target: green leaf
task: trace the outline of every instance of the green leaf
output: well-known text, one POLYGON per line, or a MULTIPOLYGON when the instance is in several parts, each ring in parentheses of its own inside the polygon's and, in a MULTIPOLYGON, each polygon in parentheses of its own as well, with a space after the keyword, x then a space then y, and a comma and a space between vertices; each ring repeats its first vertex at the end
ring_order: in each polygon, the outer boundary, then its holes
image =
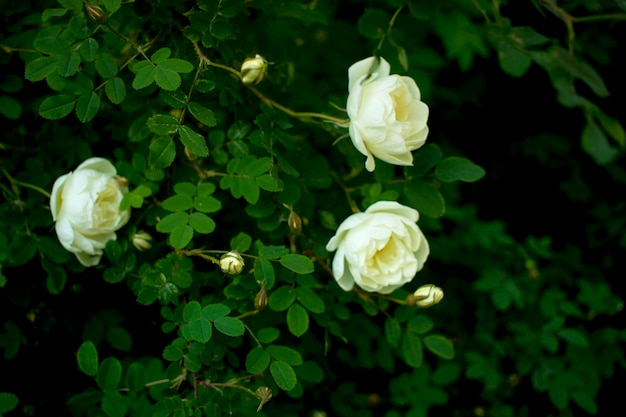
POLYGON ((576 329, 568 328, 560 329, 557 333, 561 338, 567 341, 573 345, 584 348, 588 348, 590 345, 589 341, 586 335, 581 331, 576 329))
POLYGON ((154 52, 150 58, 151 61, 156 64, 159 64, 169 58, 172 54, 172 50, 169 48, 159 48, 155 53, 154 52))
POLYGON ((149 154, 149 163, 156 169, 163 169, 171 165, 176 155, 176 150, 174 141, 170 137, 164 136, 156 136, 151 142, 149 146, 150 153, 149 154))
POLYGON ((51 8, 43 11, 42 16, 42 22, 46 22, 48 20, 53 17, 60 17, 65 15, 68 10, 63 8, 51 8))
POLYGON ((183 356, 185 368, 186 367, 190 372, 199 372, 202 367, 202 364, 200 360, 197 355, 191 353, 187 353, 183 356))
POLYGON ((42 36, 36 38, 33 43, 35 49, 48 55, 63 55, 71 53, 71 46, 69 42, 57 36, 42 36))
POLYGON ((421 180, 414 180, 404 185, 404 192, 411 206, 418 210, 420 214, 434 218, 441 217, 445 211, 445 202, 440 192, 432 183, 421 180))
POLYGON ((419 368, 422 364, 423 360, 423 353, 422 342, 419 337, 412 333, 405 333, 402 340, 401 349, 402 355, 406 363, 411 366, 415 368, 419 368))
MULTIPOLYGON (((219 211, 222 207, 221 201, 212 196, 208 195, 201 196, 197 197, 194 201, 193 209, 194 209, 203 213, 211 213, 219 211)), ((244 250, 239 252, 245 252, 244 250)))
POLYGON ((98 53, 95 59, 95 67, 97 72, 104 78, 112 78, 117 74, 118 70, 117 66, 110 52, 108 51, 102 51, 98 53))
POLYGON ((205 214, 197 212, 195 212, 190 215, 189 221, 189 225, 197 232, 203 234, 207 234, 213 232, 215 229, 216 225, 215 221, 205 214))
POLYGON ((296 386, 297 380, 296 375, 293 369, 290 365, 283 361, 273 361, 270 366, 270 372, 275 381, 279 388, 288 391, 292 389, 296 386))
POLYGON ((289 308, 297 298, 297 294, 294 288, 286 285, 280 287, 276 290, 270 293, 268 303, 270 308, 275 311, 283 311, 289 308))
POLYGON ((173 71, 179 73, 188 73, 193 71, 194 67, 191 63, 185 60, 176 58, 171 58, 159 63, 159 67, 165 70, 169 71, 173 71))
POLYGON ((320 314, 325 311, 325 306, 324 302, 321 297, 314 292, 314 290, 308 287, 298 287, 296 291, 299 302, 306 308, 313 313, 320 314))
POLYGON ((126 384, 130 391, 137 392, 142 391, 145 387, 146 379, 145 375, 146 371, 145 367, 139 362, 132 362, 127 370, 126 379, 126 384))
POLYGON ((81 344, 78 350, 77 354, 77 358, 79 369, 84 373, 90 376, 95 376, 98 370, 98 354, 95 345, 90 341, 86 341, 81 344))
POLYGON ((48 291, 52 294, 56 295, 60 294, 63 290, 65 286, 67 278, 66 270, 58 265, 55 264, 46 259, 42 260, 42 265, 47 273, 47 277, 46 284, 48 291))
POLYGON ((296 367, 296 372, 299 379, 309 382, 314 383, 319 383, 324 379, 324 375, 323 371, 318 364, 312 361, 306 361, 300 366, 296 367))
POLYGON ((252 238, 247 233, 241 232, 231 239, 230 244, 230 248, 240 253, 244 253, 249 250, 252 243, 252 238))
POLYGON ((210 28, 210 33, 217 39, 227 39, 231 36, 233 29, 231 24, 228 20, 222 19, 224 20, 218 20, 214 21, 210 28))
POLYGON ((121 6, 121 0, 102 0, 103 5, 105 6, 108 11, 112 13, 117 11, 121 6))
POLYGON ((265 174, 255 178, 255 182, 261 189, 272 192, 278 192, 282 190, 282 181, 280 181, 276 178, 270 174, 265 174))
POLYGON ((478 180, 485 175, 485 171, 479 166, 473 163, 468 159, 460 157, 448 157, 439 162, 435 171, 437 178, 444 182, 451 182, 459 180, 467 182, 473 182, 478 180))
POLYGON ((18 401, 17 397, 13 394, 6 392, 0 392, 0 415, 1 415, 15 409, 17 406, 18 401))
POLYGON ((188 108, 191 114, 200 122, 209 127, 214 127, 217 123, 217 121, 213 112, 213 111, 207 108, 196 102, 191 102, 188 104, 188 108))
POLYGON ((398 321, 394 318, 387 318, 384 325, 385 337, 389 344, 395 347, 399 346, 402 334, 401 326, 398 321))
POLYGON ((133 89, 138 90, 147 87, 152 84, 155 80, 157 69, 156 67, 150 65, 141 69, 135 76, 132 83, 133 89))
POLYGON ((598 407, 593 395, 592 396, 589 392, 582 389, 570 391, 570 398, 580 407, 588 413, 592 415, 597 415, 598 411, 598 407))
POLYGON ((288 254, 281 257, 279 262, 286 268, 298 274, 308 274, 313 273, 314 269, 314 265, 311 259, 306 256, 298 254, 288 254))
POLYGON ((129 352, 132 346, 132 339, 129 332, 121 326, 114 325, 109 327, 106 332, 106 339, 109 344, 114 348, 124 352, 129 352))
POLYGON ((99 46, 98 42, 93 38, 88 38, 79 46, 79 52, 81 56, 85 62, 93 62, 96 58, 99 46))
POLYGON ((81 62, 79 53, 69 53, 63 55, 59 57, 58 62, 58 73, 61 77, 66 78, 70 77, 76 74, 81 62))
POLYGON ((619 152, 615 147, 611 145, 607 137, 595 122, 588 122, 585 126, 582 133, 581 142, 582 149, 592 157, 598 165, 606 165, 615 159, 619 152))
POLYGON ((114 104, 121 104, 124 100, 126 96, 126 90, 124 81, 121 78, 115 77, 106 82, 105 87, 105 92, 110 101, 114 104))
POLYGON ((147 120, 147 127, 154 133, 158 135, 165 135, 172 134, 176 133, 179 129, 179 124, 178 120, 174 117, 170 115, 166 114, 156 114, 147 120))
POLYGON ((390 19, 390 17, 384 12, 382 10, 369 8, 365 10, 365 12, 358 20, 358 32, 365 37, 372 39, 377 39, 381 38, 386 34, 390 19))
POLYGON ((161 48, 151 55, 150 60, 155 64, 159 64, 169 58, 172 54, 172 50, 169 48, 161 48))
POLYGON ((420 334, 425 334, 433 328, 434 324, 432 320, 428 316, 421 314, 413 316, 409 319, 408 326, 408 330, 415 333, 420 334))
POLYGON ((429 335, 424 338, 424 344, 428 350, 440 357, 444 359, 452 359, 455 355, 454 348, 450 340, 440 335, 429 335))
POLYGON ((194 154, 200 157, 204 157, 208 156, 209 152, 204 136, 196 132, 184 124, 183 126, 180 126, 179 132, 181 141, 188 150, 194 154))
POLYGON ((250 351, 247 355, 246 360, 246 370, 251 374, 258 374, 263 372, 268 366, 270 362, 270 354, 266 352, 263 348, 257 346, 250 351))
POLYGON ((42 80, 57 70, 58 62, 55 57, 47 56, 45 57, 41 57, 29 62, 25 68, 25 78, 30 81, 38 81, 42 80))
POLYGON ((193 237, 193 229, 188 225, 180 225, 175 228, 171 232, 168 240, 171 246, 177 249, 181 249, 185 247, 190 242, 193 237))
POLYGON ((501 69, 506 73, 514 77, 521 77, 527 72, 531 65, 532 61, 530 57, 513 46, 509 42, 503 41, 498 44, 498 57, 501 69))
POLYGON ((165 90, 173 91, 177 89, 181 84, 181 79, 180 75, 176 72, 172 70, 163 67, 163 65, 157 65, 155 72, 155 80, 157 85, 161 88, 165 90))
POLYGON ((103 397, 104 393, 98 390, 99 391, 90 391, 81 393, 73 396, 67 401, 67 405, 73 406, 88 407, 100 403, 103 397))
POLYGON ((271 357, 275 360, 282 361, 292 366, 302 365, 303 361, 302 356, 297 350, 286 346, 276 345, 271 345, 267 347, 267 351, 271 357))
POLYGON ((0 96, 0 113, 7 118, 13 120, 18 120, 22 112, 22 105, 18 101, 11 97, 5 96, 0 96))
POLYGON ((287 324, 290 331, 294 336, 299 337, 306 333, 308 329, 309 325, 309 316, 306 310, 298 303, 293 303, 289 308, 287 312, 287 324))
POLYGON ((185 339, 189 341, 193 340, 197 341, 201 343, 206 343, 211 339, 212 335, 212 327, 211 322, 202 318, 199 315, 198 317, 188 322, 190 323, 184 325, 182 329, 182 334, 185 339))
POLYGON ((275 272, 273 266, 269 260, 261 258, 257 258, 254 262, 254 275, 255 279, 259 282, 265 282, 266 288, 269 290, 273 288, 275 281, 275 272))
POLYGON ((77 99, 76 96, 65 95, 57 95, 46 98, 40 105, 39 110, 39 114, 43 117, 50 120, 55 120, 60 119, 68 115, 73 109, 77 99))
POLYGON ((184 194, 177 194, 171 197, 170 197, 163 201, 162 206, 165 210, 176 212, 180 212, 190 210, 193 206, 193 199, 191 196, 184 194))
POLYGON ((202 309, 202 318, 205 320, 213 320, 227 316, 231 311, 229 307, 225 305, 221 304, 209 304, 202 309))
POLYGON ((83 123, 90 121, 97 113, 100 107, 100 98, 94 91, 89 94, 81 95, 76 104, 76 113, 79 120, 83 123))
POLYGON ((189 215, 184 212, 177 212, 168 215, 164 217, 158 222, 156 226, 156 230, 163 233, 170 233, 177 228, 188 224, 189 219, 189 215))
POLYGON ((122 371, 122 366, 119 360, 113 357, 108 357, 101 362, 96 376, 96 382, 101 389, 105 391, 111 391, 116 389, 121 381, 122 371))
POLYGON ((108 417, 124 417, 128 410, 128 404, 125 398, 117 391, 105 391, 104 394, 101 405, 102 409, 108 417))
POLYGON ((235 337, 243 335, 245 331, 244 325, 242 321, 236 318, 230 317, 225 317, 217 318, 214 322, 216 329, 225 335, 235 337))

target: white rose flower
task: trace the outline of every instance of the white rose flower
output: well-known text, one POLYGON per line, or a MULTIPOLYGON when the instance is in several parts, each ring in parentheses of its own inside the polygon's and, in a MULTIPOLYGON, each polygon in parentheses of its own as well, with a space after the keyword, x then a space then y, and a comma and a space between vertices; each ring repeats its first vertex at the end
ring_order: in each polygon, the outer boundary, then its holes
POLYGON ((116 168, 106 159, 94 157, 88 159, 78 166, 76 170, 60 177, 54 183, 51 195, 50 206, 59 240, 65 249, 75 254, 80 263, 85 266, 93 266, 99 263, 107 241, 116 239, 116 231, 126 224, 130 216, 130 210, 120 211, 119 207, 123 196, 127 189, 116 175, 116 168))
POLYGON ((347 112, 350 120, 349 135, 356 149, 367 157, 365 167, 370 172, 375 169, 375 157, 394 165, 412 165, 413 159, 411 152, 424 145, 428 132, 427 121, 429 113, 429 107, 421 101, 421 94, 414 80, 408 76, 390 75, 390 65, 382 56, 378 66, 371 74, 372 65, 375 65, 375 57, 370 57, 355 63, 348 69, 349 93, 347 104, 347 112))
POLYGON ((412 280, 416 273, 422 269, 429 254, 429 246, 422 232, 416 224, 419 215, 416 210, 391 201, 379 201, 368 208, 365 212, 353 214, 344 220, 326 246, 327 251, 337 251, 332 264, 333 274, 339 285, 345 291, 351 290, 355 283, 365 291, 388 294, 412 280))

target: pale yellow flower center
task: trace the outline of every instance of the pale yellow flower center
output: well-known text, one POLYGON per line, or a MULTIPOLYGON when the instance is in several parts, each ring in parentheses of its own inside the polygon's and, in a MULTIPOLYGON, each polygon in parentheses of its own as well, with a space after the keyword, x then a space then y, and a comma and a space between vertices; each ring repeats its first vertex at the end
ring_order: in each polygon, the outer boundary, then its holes
POLYGON ((119 187, 115 179, 111 177, 108 181, 104 189, 99 193, 94 205, 93 214, 94 226, 98 228, 106 228, 113 227, 118 219, 119 215, 119 203, 118 195, 119 187))

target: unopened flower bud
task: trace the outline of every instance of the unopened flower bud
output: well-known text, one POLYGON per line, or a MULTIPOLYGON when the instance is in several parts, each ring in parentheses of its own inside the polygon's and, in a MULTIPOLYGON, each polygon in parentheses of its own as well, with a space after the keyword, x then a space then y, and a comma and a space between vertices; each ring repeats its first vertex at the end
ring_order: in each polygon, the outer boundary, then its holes
POLYGON ((254 58, 247 58, 243 63, 240 71, 242 82, 247 85, 252 84, 257 84, 262 81, 266 74, 268 62, 261 55, 257 54, 254 58))
POLYGON ((87 13, 90 18, 100 23, 106 23, 108 19, 108 16, 99 6, 88 3, 85 3, 85 8, 87 13))
POLYGON ((238 252, 234 251, 231 251, 221 256, 219 263, 222 272, 232 275, 238 275, 242 270, 244 266, 244 260, 238 252))
POLYGON ((412 305, 420 307, 425 308, 431 307, 440 302, 443 298, 444 294, 441 288, 431 284, 420 286, 413 294, 408 296, 407 300, 411 306, 412 305))
POLYGON ((118 176, 114 176, 115 180, 119 185, 121 187, 127 187, 129 183, 127 178, 126 177, 118 176))
POLYGON ((261 311, 265 309, 268 303, 268 297, 267 292, 265 286, 265 284, 262 284, 261 288, 255 297, 254 304, 254 306, 257 311, 261 311))
POLYGON ((144 231, 139 231, 132 236, 132 242, 135 247, 140 251, 148 250, 152 247, 151 242, 153 237, 148 233, 144 231))
POLYGON ((257 409, 257 412, 261 411, 262 408, 265 403, 269 402, 269 401, 272 397, 272 390, 266 386, 262 386, 256 389, 255 393, 256 397, 260 400, 260 403, 257 409))
POLYGON ((293 233, 298 234, 302 231, 302 220, 301 218, 295 211, 291 210, 288 219, 288 225, 290 229, 293 233))

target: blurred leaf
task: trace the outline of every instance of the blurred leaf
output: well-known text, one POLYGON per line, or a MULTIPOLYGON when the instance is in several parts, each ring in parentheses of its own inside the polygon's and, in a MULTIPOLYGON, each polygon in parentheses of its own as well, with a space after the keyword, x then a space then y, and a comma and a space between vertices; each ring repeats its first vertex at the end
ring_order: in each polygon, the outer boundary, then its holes
POLYGON ((109 390, 104 392, 104 396, 102 400, 101 407, 102 409, 108 417, 124 417, 126 414, 128 409, 128 405, 124 397, 117 391, 113 391, 109 390))
POLYGON ((419 213, 426 216, 435 218, 440 217, 445 213, 445 203, 443 197, 437 188, 432 183, 421 180, 414 180, 404 185, 404 192, 410 204, 413 208, 417 209, 419 213))
POLYGON ((419 368, 422 364, 423 360, 423 351, 422 342, 419 337, 412 333, 405 333, 401 344, 401 348, 402 356, 407 364, 415 368, 419 368))
POLYGON ((266 349, 270 356, 275 360, 283 361, 289 365, 293 366, 302 365, 303 361, 301 354, 296 350, 287 346, 275 345, 270 345, 266 349))
POLYGON ((451 359, 455 357, 454 348, 450 340, 440 335, 428 335, 423 339, 424 344, 428 350, 440 357, 444 359, 451 359))
POLYGON ((68 115, 74 107, 78 97, 60 94, 62 95, 57 95, 46 98, 40 105, 39 110, 39 114, 46 119, 55 120, 60 119, 68 115))
POLYGON ((113 357, 108 357, 101 362, 96 376, 97 385, 104 391, 112 391, 116 389, 121 381, 122 371, 122 366, 119 360, 113 357))
POLYGON ((81 344, 78 350, 77 354, 77 358, 79 369, 84 373, 90 376, 95 376, 98 370, 98 354, 95 345, 90 341, 86 341, 81 344))
POLYGON ((17 407, 18 401, 18 397, 11 393, 4 392, 0 392, 0 415, 8 412, 13 410, 17 407))
POLYGON ((41 57, 29 62, 26 66, 25 71, 25 78, 30 81, 38 81, 42 80, 57 70, 58 63, 56 58, 49 56, 41 57))
POLYGON ((576 329, 570 328, 566 328, 564 329, 560 329, 557 333, 561 338, 567 341, 573 345, 583 348, 589 348, 590 344, 588 339, 586 335, 581 331, 576 329))
POLYGON ((387 13, 378 9, 369 8, 365 10, 364 14, 358 20, 358 32, 365 37, 372 39, 378 39, 382 37, 386 34, 390 19, 387 13))
POLYGON ((243 232, 239 232, 236 236, 231 239, 230 244, 230 248, 240 253, 244 253, 249 250, 252 243, 252 238, 247 234, 243 232))
POLYGON ((617 149, 609 143, 608 139, 598 125, 591 121, 589 121, 585 126, 582 133, 581 142, 582 149, 592 157, 598 165, 606 165, 615 159, 619 153, 617 149))
POLYGON ((388 342, 391 346, 395 347, 399 346, 401 339, 402 335, 402 331, 401 327, 399 323, 396 319, 392 318, 387 318, 384 325, 385 337, 388 342))
POLYGON ((450 182, 459 180, 467 182, 474 182, 485 176, 485 171, 479 166, 465 158, 459 157, 447 157, 439 162, 436 168, 435 173, 438 179, 445 182, 450 182))
POLYGON ((408 326, 408 330, 415 333, 420 334, 425 334, 429 332, 434 326, 433 321, 427 316, 423 314, 419 314, 414 316, 409 319, 408 326))

